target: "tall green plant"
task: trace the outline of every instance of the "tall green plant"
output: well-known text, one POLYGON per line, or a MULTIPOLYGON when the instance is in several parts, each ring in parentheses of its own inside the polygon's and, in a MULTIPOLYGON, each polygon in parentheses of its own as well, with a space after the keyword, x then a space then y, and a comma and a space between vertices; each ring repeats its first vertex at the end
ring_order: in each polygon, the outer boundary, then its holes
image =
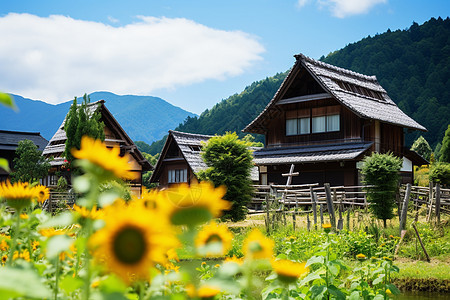
POLYGON ((370 203, 370 208, 375 217, 383 220, 384 226, 386 228, 386 220, 394 217, 393 210, 396 205, 395 200, 395 195, 398 184, 399 174, 402 164, 402 160, 391 153, 386 154, 372 153, 372 155, 366 157, 363 161, 363 166, 361 171, 363 176, 363 183, 372 187, 367 189, 367 198, 370 203))
POLYGON ((430 160, 430 155, 431 157, 432 150, 429 144, 426 139, 422 136, 419 136, 414 142, 411 148, 411 149, 419 154, 424 158, 427 160, 430 160))
POLYGON ((89 96, 85 94, 81 104, 77 106, 77 96, 75 98, 67 116, 64 127, 67 138, 63 155, 71 166, 74 159, 71 153, 72 148, 80 149, 81 140, 82 136, 86 135, 95 139, 99 139, 103 141, 105 137, 104 132, 104 124, 101 120, 101 114, 98 109, 94 111, 90 109, 90 100, 89 96))
POLYGON ((227 193, 223 198, 233 203, 231 210, 225 212, 224 218, 236 221, 245 219, 247 211, 247 205, 251 199, 253 191, 250 175, 251 168, 253 167, 251 150, 249 150, 249 144, 239 139, 236 133, 228 133, 222 136, 215 136, 209 139, 205 145, 202 153, 202 157, 209 168, 205 171, 201 171, 198 175, 201 180, 208 180, 214 183, 215 186, 225 185, 227 188, 227 193))
POLYGON ((449 124, 442 141, 442 146, 440 150, 440 157, 439 161, 442 162, 450 163, 450 124, 449 124))

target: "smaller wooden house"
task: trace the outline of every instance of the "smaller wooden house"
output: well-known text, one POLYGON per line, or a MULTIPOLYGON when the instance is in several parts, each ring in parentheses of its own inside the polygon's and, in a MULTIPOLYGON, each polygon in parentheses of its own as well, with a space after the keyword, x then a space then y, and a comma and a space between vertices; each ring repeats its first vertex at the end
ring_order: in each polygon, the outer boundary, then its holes
MULTIPOLYGON (((142 173, 154 169, 143 156, 134 143, 110 112, 106 107, 104 99, 91 104, 87 105, 92 114, 97 109, 101 114, 101 120, 105 125, 104 129, 105 137, 104 143, 109 147, 120 147, 120 155, 130 154, 131 159, 130 163, 131 167, 131 171, 138 173, 137 179, 129 182, 130 189, 135 195, 140 195, 142 188, 142 173)), ((65 163, 65 159, 63 155, 67 138, 64 128, 65 119, 59 128, 43 151, 44 156, 53 158, 51 163, 52 167, 51 173, 48 178, 43 183, 48 186, 56 186, 59 177, 57 174, 64 176, 70 181, 70 170, 64 169, 65 163)))
MULTIPOLYGON (((16 131, 0 130, 0 158, 3 158, 7 160, 11 169, 13 166, 13 160, 15 157, 15 153, 18 146, 19 141, 26 140, 31 140, 37 147, 39 151, 43 151, 48 142, 46 139, 41 136, 39 132, 26 132, 16 131)), ((5 169, 0 168, 0 182, 9 179, 9 174, 5 169)))
MULTIPOLYGON (((150 180, 153 183, 159 183, 160 188, 168 187, 172 184, 183 183, 191 184, 192 183, 198 183, 197 173, 208 168, 201 156, 202 143, 206 142, 213 136, 209 135, 193 134, 170 130, 166 141, 162 150, 154 171, 150 180)), ((252 168, 251 177, 255 183, 259 181, 258 168, 252 168)))

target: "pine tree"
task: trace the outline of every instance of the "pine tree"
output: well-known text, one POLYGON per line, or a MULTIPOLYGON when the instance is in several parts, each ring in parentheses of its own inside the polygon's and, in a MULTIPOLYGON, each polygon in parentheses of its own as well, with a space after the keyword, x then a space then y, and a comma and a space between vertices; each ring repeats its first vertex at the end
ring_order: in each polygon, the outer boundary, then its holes
POLYGON ((84 94, 82 104, 78 105, 76 96, 67 116, 64 128, 67 136, 65 150, 63 154, 67 161, 70 167, 74 167, 72 165, 74 158, 71 153, 71 149, 75 148, 80 150, 81 138, 86 135, 96 139, 104 140, 104 123, 100 121, 101 117, 101 114, 98 108, 94 111, 91 107, 89 95, 84 94))

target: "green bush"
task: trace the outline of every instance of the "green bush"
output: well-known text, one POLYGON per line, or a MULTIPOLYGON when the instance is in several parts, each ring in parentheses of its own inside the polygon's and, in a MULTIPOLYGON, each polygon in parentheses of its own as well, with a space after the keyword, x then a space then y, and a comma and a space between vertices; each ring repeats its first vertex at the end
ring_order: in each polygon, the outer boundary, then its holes
POLYGON ((441 185, 449 186, 450 184, 450 163, 439 163, 433 164, 430 170, 429 177, 433 182, 443 184, 441 185))
POLYGON ((402 160, 391 153, 384 154, 376 153, 372 153, 372 155, 364 158, 362 170, 363 180, 364 184, 371 186, 371 187, 367 189, 367 198, 370 203, 370 208, 375 217, 383 220, 385 229, 386 227, 386 220, 390 219, 394 216, 393 211, 394 207, 396 207, 395 198, 396 191, 398 186, 399 174, 402 164, 402 160))

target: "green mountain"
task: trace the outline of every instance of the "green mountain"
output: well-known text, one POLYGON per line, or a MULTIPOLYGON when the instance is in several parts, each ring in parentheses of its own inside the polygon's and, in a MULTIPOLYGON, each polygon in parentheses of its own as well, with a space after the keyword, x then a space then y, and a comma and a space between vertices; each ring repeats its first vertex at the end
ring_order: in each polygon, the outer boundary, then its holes
POLYGON ((376 75, 380 83, 386 90, 390 96, 403 111, 428 129, 428 133, 416 132, 407 134, 406 143, 410 145, 419 135, 423 135, 433 149, 437 143, 441 141, 449 123, 450 109, 450 20, 447 16, 446 20, 433 18, 421 25, 414 22, 412 26, 405 30, 388 31, 373 37, 367 37, 358 42, 349 45, 322 58, 325 62, 361 73, 369 75, 376 75))
MULTIPOLYGON (((105 105, 128 134, 131 139, 151 143, 156 140, 163 138, 167 131, 175 127, 184 121, 188 117, 195 117, 196 115, 180 108, 172 105, 160 98, 148 96, 141 96, 127 95, 121 96, 106 92, 96 92, 89 95, 92 103, 99 100, 105 100, 105 105)), ((49 104, 42 101, 28 99, 17 95, 13 95, 18 109, 18 113, 4 106, 0 106, 0 129, 5 130, 40 132, 43 137, 49 140, 58 129, 65 117, 73 100, 56 105, 49 104)))
MULTIPOLYGON (((388 31, 370 38, 370 36, 321 58, 322 61, 367 75, 376 75, 380 83, 403 111, 427 128, 428 132, 412 132, 406 134, 406 142, 409 146, 419 135, 423 135, 432 147, 442 140, 446 128, 449 123, 450 109, 450 19, 433 18, 421 25, 415 23, 406 30, 388 31)), ((288 72, 284 72, 254 83, 247 87, 242 93, 234 95, 222 101, 209 110, 204 111, 199 117, 188 117, 185 122, 175 129, 184 132, 207 134, 222 134, 228 131, 234 131, 238 133, 258 115, 272 98, 288 72)), ((165 140, 161 140, 151 144, 150 153, 155 154, 160 152, 165 140)), ((260 135, 256 141, 264 141, 260 135)))

